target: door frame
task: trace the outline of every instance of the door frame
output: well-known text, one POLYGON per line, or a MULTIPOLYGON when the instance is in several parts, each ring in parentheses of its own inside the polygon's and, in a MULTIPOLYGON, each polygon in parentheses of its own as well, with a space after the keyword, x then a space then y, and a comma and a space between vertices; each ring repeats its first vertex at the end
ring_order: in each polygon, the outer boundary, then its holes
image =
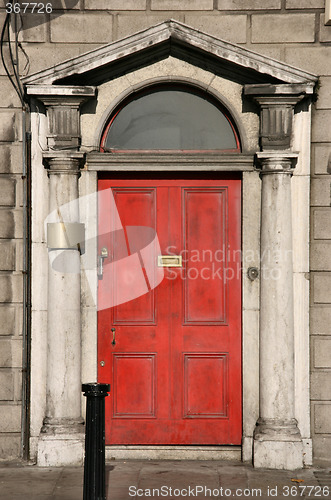
MULTIPOLYGON (((242 424, 243 433, 242 447, 215 447, 205 446, 203 451, 191 449, 190 458, 200 457, 202 452, 205 458, 215 458, 215 452, 218 458, 243 459, 250 462, 254 427, 259 415, 259 279, 252 281, 247 277, 248 267, 259 267, 260 247, 259 243, 260 227, 260 200, 261 190, 259 173, 254 169, 254 155, 204 155, 203 164, 203 171, 223 174, 237 172, 242 172, 242 253, 249 255, 249 261, 243 262, 242 275, 242 424), (254 359, 255 363, 250 362, 254 359)), ((87 157, 87 169, 81 173, 80 186, 80 197, 97 192, 98 173, 108 173, 110 178, 112 172, 137 171, 137 162, 139 162, 139 171, 151 174, 156 171, 176 171, 177 175, 183 172, 201 171, 201 156, 197 155, 184 156, 178 154, 174 155, 110 155, 103 153, 89 153, 87 157)), ((89 296, 91 281, 87 282, 82 272, 82 309, 83 363, 82 370, 85 379, 97 379, 97 310, 89 296)), ((172 458, 178 448, 182 451, 189 447, 166 447, 126 446, 108 446, 107 455, 117 458, 137 458, 146 456, 146 448, 149 456, 172 458)), ((89 228, 93 220, 97 221, 96 204, 94 200, 87 209, 89 216, 85 218, 81 212, 81 219, 86 225, 86 240, 92 242, 95 235, 93 227, 89 228)), ((95 277, 94 285, 97 292, 97 277, 95 277)), ((97 254, 95 242, 95 255, 97 254)))

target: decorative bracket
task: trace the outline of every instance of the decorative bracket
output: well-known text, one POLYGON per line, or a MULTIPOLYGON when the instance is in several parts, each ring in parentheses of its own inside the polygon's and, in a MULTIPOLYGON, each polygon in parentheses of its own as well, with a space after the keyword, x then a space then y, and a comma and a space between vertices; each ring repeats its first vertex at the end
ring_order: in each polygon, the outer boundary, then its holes
POLYGON ((81 139, 80 134, 80 105, 90 98, 95 96, 96 91, 95 87, 75 87, 69 86, 31 85, 27 87, 27 94, 33 95, 45 105, 47 110, 48 124, 47 142, 48 148, 52 150, 79 149, 81 139))
POLYGON ((291 148, 293 115, 295 105, 307 96, 313 94, 314 84, 282 84, 278 85, 266 84, 255 85, 246 85, 244 89, 244 93, 256 101, 260 106, 261 111, 260 122, 260 143, 262 151, 273 150, 287 150, 291 148))

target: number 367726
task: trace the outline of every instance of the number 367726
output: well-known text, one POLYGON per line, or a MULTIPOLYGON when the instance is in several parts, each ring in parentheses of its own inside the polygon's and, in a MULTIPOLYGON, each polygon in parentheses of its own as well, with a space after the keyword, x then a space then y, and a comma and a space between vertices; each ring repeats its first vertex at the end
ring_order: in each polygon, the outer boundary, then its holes
POLYGON ((14 3, 6 3, 6 12, 10 14, 20 14, 33 13, 38 14, 51 13, 53 9, 51 3, 45 3, 25 2, 19 2, 14 3))

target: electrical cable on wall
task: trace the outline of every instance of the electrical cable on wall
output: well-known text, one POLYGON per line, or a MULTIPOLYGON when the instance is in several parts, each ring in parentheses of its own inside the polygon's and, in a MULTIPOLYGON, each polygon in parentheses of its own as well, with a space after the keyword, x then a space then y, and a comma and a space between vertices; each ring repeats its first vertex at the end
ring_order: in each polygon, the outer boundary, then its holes
MULTIPOLYGON (((25 65, 24 72, 29 65, 29 59, 18 39, 23 24, 21 14, 19 14, 20 18, 20 28, 17 27, 17 19, 18 15, 14 13, 14 21, 12 24, 12 13, 7 12, 3 26, 1 31, 0 46, 1 60, 6 73, 18 96, 22 105, 23 109, 27 109, 27 103, 25 99, 24 91, 21 83, 19 71, 19 49, 21 49, 27 61, 25 65), (4 50, 7 43, 9 53, 10 67, 6 61, 4 50), (15 39, 13 42, 11 39, 10 28, 13 28, 15 39), (15 53, 14 55, 12 45, 14 43, 15 53)), ((13 0, 12 0, 8 3, 13 4, 13 0)))

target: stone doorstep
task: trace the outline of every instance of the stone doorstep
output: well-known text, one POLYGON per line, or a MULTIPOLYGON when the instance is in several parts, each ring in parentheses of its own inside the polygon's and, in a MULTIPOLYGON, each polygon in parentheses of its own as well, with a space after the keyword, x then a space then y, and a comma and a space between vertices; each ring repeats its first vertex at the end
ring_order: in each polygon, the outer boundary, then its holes
POLYGON ((106 446, 106 460, 123 460, 127 459, 142 460, 150 459, 157 460, 231 460, 241 462, 241 446, 183 446, 121 446, 106 446))

